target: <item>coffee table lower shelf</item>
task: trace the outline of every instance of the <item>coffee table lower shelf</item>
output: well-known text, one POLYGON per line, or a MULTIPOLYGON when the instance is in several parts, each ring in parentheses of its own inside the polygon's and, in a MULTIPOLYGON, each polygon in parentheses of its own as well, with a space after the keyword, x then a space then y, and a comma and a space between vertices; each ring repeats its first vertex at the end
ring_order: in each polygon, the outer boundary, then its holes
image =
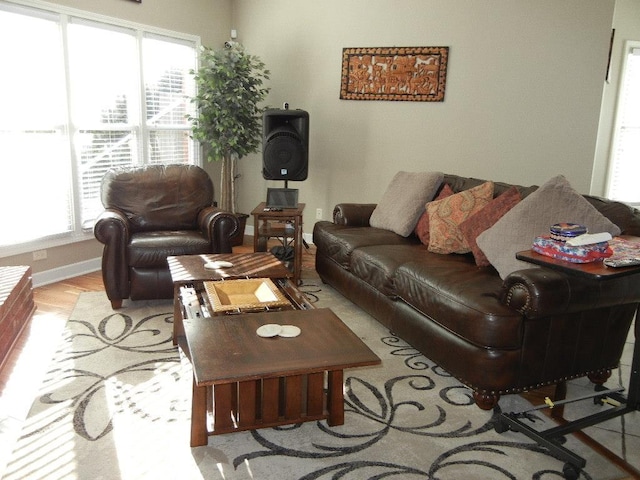
POLYGON ((342 425, 344 421, 343 370, 332 370, 301 375, 284 376, 207 386, 198 386, 194 378, 193 385, 191 443, 192 447, 206 445, 208 436, 262 428, 266 428, 326 419, 330 426, 342 425))

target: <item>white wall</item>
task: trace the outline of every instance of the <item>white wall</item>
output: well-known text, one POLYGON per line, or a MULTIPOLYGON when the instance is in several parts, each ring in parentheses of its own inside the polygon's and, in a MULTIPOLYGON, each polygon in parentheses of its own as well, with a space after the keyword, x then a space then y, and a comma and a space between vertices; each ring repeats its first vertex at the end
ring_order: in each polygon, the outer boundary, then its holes
MULTIPOLYGON (((484 0, 271 0, 233 0, 233 26, 248 51, 261 57, 271 71, 269 106, 280 107, 284 101, 310 112, 310 172, 308 181, 288 185, 300 189, 301 201, 306 203, 305 234, 313 228, 316 208, 322 208, 327 220, 335 203, 343 201, 377 202, 395 171, 435 170, 528 185, 541 183, 561 172, 581 193, 589 191, 614 7, 614 0, 484 0), (446 94, 444 103, 339 100, 342 47, 376 47, 380 46, 450 46, 446 94)), ((281 182, 265 182, 261 176, 261 154, 241 160, 240 210, 249 211, 265 196, 267 183, 281 186, 281 182)))
POLYGON ((144 0, 140 3, 129 0, 47 0, 52 3, 152 26, 200 36, 203 44, 214 44, 224 42, 228 36, 228 26, 231 19, 231 0, 144 0))

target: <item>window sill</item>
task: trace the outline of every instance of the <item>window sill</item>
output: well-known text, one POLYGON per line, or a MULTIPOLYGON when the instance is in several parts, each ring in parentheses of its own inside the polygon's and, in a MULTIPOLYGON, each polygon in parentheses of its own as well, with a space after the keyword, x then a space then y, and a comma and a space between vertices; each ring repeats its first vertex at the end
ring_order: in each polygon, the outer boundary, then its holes
POLYGON ((75 243, 90 240, 95 238, 92 232, 88 232, 86 233, 74 233, 66 234, 52 238, 42 239, 30 242, 8 246, 0 247, 0 259, 13 256, 36 251, 75 243))

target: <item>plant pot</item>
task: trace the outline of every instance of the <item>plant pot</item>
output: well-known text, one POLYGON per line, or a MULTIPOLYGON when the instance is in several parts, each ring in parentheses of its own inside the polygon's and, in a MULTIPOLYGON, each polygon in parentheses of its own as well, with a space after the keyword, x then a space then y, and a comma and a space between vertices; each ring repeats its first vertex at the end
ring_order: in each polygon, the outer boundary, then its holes
POLYGON ((243 245, 245 228, 246 226, 247 219, 249 216, 248 214, 238 213, 236 215, 238 219, 239 224, 238 231, 231 239, 231 247, 239 246, 243 245))

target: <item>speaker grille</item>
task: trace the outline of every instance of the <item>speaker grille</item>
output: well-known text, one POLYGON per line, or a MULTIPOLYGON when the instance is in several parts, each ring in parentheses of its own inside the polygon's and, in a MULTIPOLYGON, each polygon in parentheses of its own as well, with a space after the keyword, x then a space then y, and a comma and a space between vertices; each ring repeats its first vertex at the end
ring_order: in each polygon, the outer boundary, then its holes
POLYGON ((305 146, 298 134, 287 127, 280 127, 268 135, 263 152, 263 177, 267 179, 276 180, 304 180, 307 176, 307 167, 305 146))

